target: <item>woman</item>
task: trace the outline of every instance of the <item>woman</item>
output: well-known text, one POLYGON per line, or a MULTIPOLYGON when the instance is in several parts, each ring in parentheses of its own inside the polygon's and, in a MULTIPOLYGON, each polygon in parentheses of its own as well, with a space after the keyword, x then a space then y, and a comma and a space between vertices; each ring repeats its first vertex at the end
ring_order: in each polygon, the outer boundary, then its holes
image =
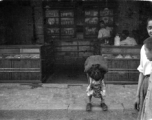
MULTIPOLYGON (((139 110, 138 120, 139 119, 141 118, 141 112, 143 107, 143 103, 146 95, 147 93, 148 84, 151 71, 152 67, 151 65, 151 61, 148 60, 146 56, 145 47, 145 45, 143 45, 140 52, 140 64, 138 68, 137 68, 140 73, 139 76, 138 83, 136 100, 135 101, 136 109, 139 110)), ((150 37, 152 37, 152 18, 149 18, 147 21, 147 31, 150 37)))

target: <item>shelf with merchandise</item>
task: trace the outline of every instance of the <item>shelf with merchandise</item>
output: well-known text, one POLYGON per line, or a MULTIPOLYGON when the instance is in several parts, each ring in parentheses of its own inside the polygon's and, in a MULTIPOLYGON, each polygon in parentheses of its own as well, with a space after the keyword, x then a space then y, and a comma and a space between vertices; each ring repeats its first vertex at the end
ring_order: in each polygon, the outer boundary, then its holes
MULTIPOLYGON (((46 37, 44 38, 54 40, 59 39, 61 40, 63 38, 73 38, 74 35, 75 37, 75 22, 74 17, 75 17, 74 13, 74 9, 64 8, 66 9, 60 8, 54 8, 56 7, 52 8, 51 7, 47 9, 44 9, 45 14, 44 19, 46 19, 46 25, 44 31, 45 29, 46 37)), ((51 40, 47 40, 45 41, 49 41, 51 40)))

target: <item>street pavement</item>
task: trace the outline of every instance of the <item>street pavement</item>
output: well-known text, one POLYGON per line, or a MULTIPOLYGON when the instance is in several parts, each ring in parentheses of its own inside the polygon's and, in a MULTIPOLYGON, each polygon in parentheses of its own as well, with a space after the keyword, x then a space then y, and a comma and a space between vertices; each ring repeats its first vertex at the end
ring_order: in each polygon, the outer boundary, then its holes
POLYGON ((92 101, 93 107, 92 112, 87 112, 85 111, 88 100, 86 94, 86 90, 87 84, 29 84, 16 84, 4 83, 0 85, 0 120, 136 120, 137 115, 137 111, 134 110, 134 102, 136 93, 137 85, 118 85, 106 84, 106 94, 105 101, 108 106, 109 110, 106 112, 101 110, 100 104, 100 100, 94 97, 92 101))

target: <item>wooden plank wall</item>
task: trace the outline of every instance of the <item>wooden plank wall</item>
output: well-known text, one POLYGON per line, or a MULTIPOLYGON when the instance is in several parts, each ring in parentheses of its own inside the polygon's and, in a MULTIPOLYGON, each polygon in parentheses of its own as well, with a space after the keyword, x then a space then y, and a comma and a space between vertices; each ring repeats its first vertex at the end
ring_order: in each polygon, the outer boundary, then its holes
POLYGON ((32 48, 36 46, 34 46, 31 48, 28 47, 30 46, 26 46, 26 48, 17 48, 20 46, 14 46, 14 48, 7 46, 7 49, 5 46, 2 48, 0 48, 0 57, 1 55, 0 62, 0 82, 8 83, 6 82, 15 83, 15 82, 22 83, 28 83, 41 82, 42 77, 41 62, 41 57, 40 53, 41 49, 40 47, 34 48, 32 48))

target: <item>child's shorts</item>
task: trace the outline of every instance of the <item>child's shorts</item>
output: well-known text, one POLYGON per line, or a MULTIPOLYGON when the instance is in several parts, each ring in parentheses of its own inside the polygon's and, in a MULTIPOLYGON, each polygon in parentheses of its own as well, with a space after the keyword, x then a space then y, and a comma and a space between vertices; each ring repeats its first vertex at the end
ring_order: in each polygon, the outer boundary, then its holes
POLYGON ((87 90, 87 96, 92 96, 96 98, 101 98, 102 96, 100 92, 99 91, 97 92, 93 90, 89 90, 88 92, 87 90))

